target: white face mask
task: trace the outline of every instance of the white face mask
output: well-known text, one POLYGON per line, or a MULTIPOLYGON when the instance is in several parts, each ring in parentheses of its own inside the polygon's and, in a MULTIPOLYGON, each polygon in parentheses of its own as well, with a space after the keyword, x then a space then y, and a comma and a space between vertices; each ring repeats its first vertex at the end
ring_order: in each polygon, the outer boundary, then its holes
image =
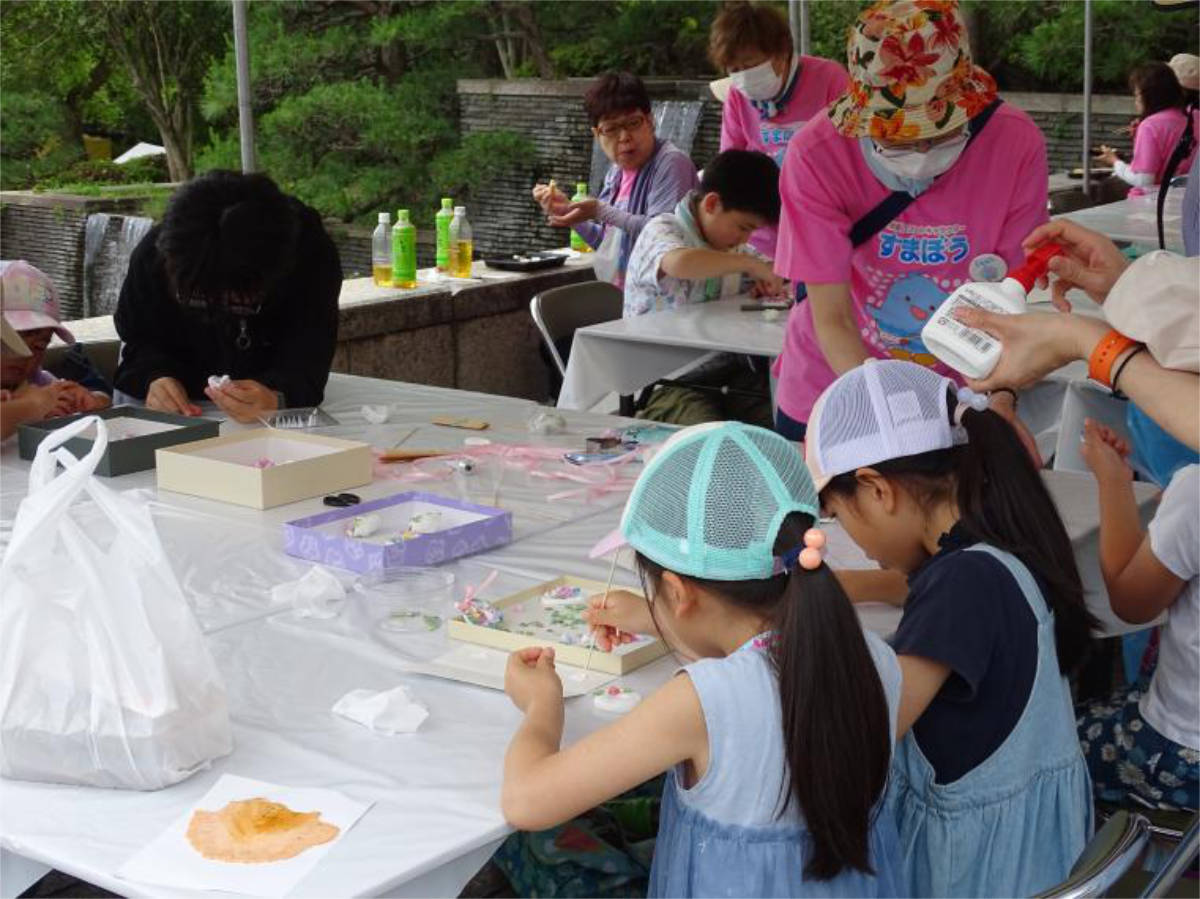
POLYGON ((782 79, 775 72, 771 60, 769 59, 754 67, 733 73, 729 76, 732 84, 736 88, 750 100, 767 101, 777 96, 782 88, 782 79))
POLYGON ((960 134, 950 140, 932 147, 926 153, 904 148, 887 148, 875 147, 876 158, 889 171, 901 178, 916 180, 926 180, 935 178, 951 168, 965 149, 968 139, 968 135, 965 129, 960 134))

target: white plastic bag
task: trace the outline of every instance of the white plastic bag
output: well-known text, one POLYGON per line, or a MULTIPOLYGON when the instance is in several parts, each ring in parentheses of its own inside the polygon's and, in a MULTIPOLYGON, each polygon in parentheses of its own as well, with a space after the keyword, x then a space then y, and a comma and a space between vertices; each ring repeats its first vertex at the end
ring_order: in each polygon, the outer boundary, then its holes
POLYGON ((600 244, 596 249, 591 260, 594 272, 598 280, 614 283, 620 271, 620 256, 623 234, 622 230, 611 225, 606 227, 600 244))
POLYGON ((233 748, 225 689, 204 639, 167 560, 146 504, 118 494, 92 475, 109 442, 105 423, 94 416, 52 431, 42 442, 30 470, 28 495, 20 505, 0 571, 0 775, 16 779, 155 790, 184 779, 233 748), (104 525, 84 530, 74 518, 79 511, 69 507, 86 492, 104 525), (97 436, 88 455, 80 461, 60 445, 92 426, 97 436))

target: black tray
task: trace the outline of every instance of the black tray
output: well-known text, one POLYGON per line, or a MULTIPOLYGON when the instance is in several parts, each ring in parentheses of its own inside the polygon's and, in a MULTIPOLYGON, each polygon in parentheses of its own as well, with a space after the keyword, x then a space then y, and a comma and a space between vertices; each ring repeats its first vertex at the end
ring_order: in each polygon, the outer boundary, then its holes
POLYGON ((499 270, 521 272, 530 272, 557 267, 564 264, 567 257, 562 253, 539 252, 530 252, 499 257, 486 258, 484 262, 487 267, 499 270))

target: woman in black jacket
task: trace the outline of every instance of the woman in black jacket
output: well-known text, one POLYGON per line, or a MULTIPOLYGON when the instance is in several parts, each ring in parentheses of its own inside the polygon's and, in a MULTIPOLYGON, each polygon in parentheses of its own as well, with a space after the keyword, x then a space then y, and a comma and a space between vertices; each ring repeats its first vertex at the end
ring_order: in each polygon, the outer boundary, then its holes
POLYGON ((115 314, 115 325, 124 345, 114 387, 160 411, 194 415, 201 411, 194 401, 206 397, 237 421, 252 421, 278 408, 320 404, 336 344, 342 275, 338 253, 315 210, 282 193, 266 175, 213 171, 189 181, 172 198, 161 225, 152 229, 134 250, 115 314), (225 375, 231 380, 222 387, 209 386, 209 377, 225 375))

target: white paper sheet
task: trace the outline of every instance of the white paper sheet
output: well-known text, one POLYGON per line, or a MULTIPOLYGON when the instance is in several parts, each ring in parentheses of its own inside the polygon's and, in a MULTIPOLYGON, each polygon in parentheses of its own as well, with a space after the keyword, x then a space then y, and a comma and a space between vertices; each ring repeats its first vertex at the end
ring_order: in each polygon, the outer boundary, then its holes
POLYGON ((181 889, 205 889, 260 896, 280 896, 289 893, 347 833, 371 806, 350 799, 340 792, 325 789, 289 787, 234 775, 223 775, 207 794, 155 839, 125 863, 117 872, 117 877, 181 889), (185 838, 188 825, 194 810, 218 811, 230 802, 260 797, 284 804, 296 812, 321 811, 321 820, 339 827, 340 833, 332 841, 309 849, 290 859, 258 864, 220 862, 206 859, 185 838))
MULTIPOLYGON (((468 683, 496 690, 503 690, 505 670, 509 656, 507 652, 487 647, 472 645, 461 645, 427 662, 405 661, 402 666, 406 671, 468 683)), ((584 695, 616 679, 614 675, 593 670, 587 671, 573 666, 559 665, 557 670, 563 686, 564 697, 569 698, 584 695)))

